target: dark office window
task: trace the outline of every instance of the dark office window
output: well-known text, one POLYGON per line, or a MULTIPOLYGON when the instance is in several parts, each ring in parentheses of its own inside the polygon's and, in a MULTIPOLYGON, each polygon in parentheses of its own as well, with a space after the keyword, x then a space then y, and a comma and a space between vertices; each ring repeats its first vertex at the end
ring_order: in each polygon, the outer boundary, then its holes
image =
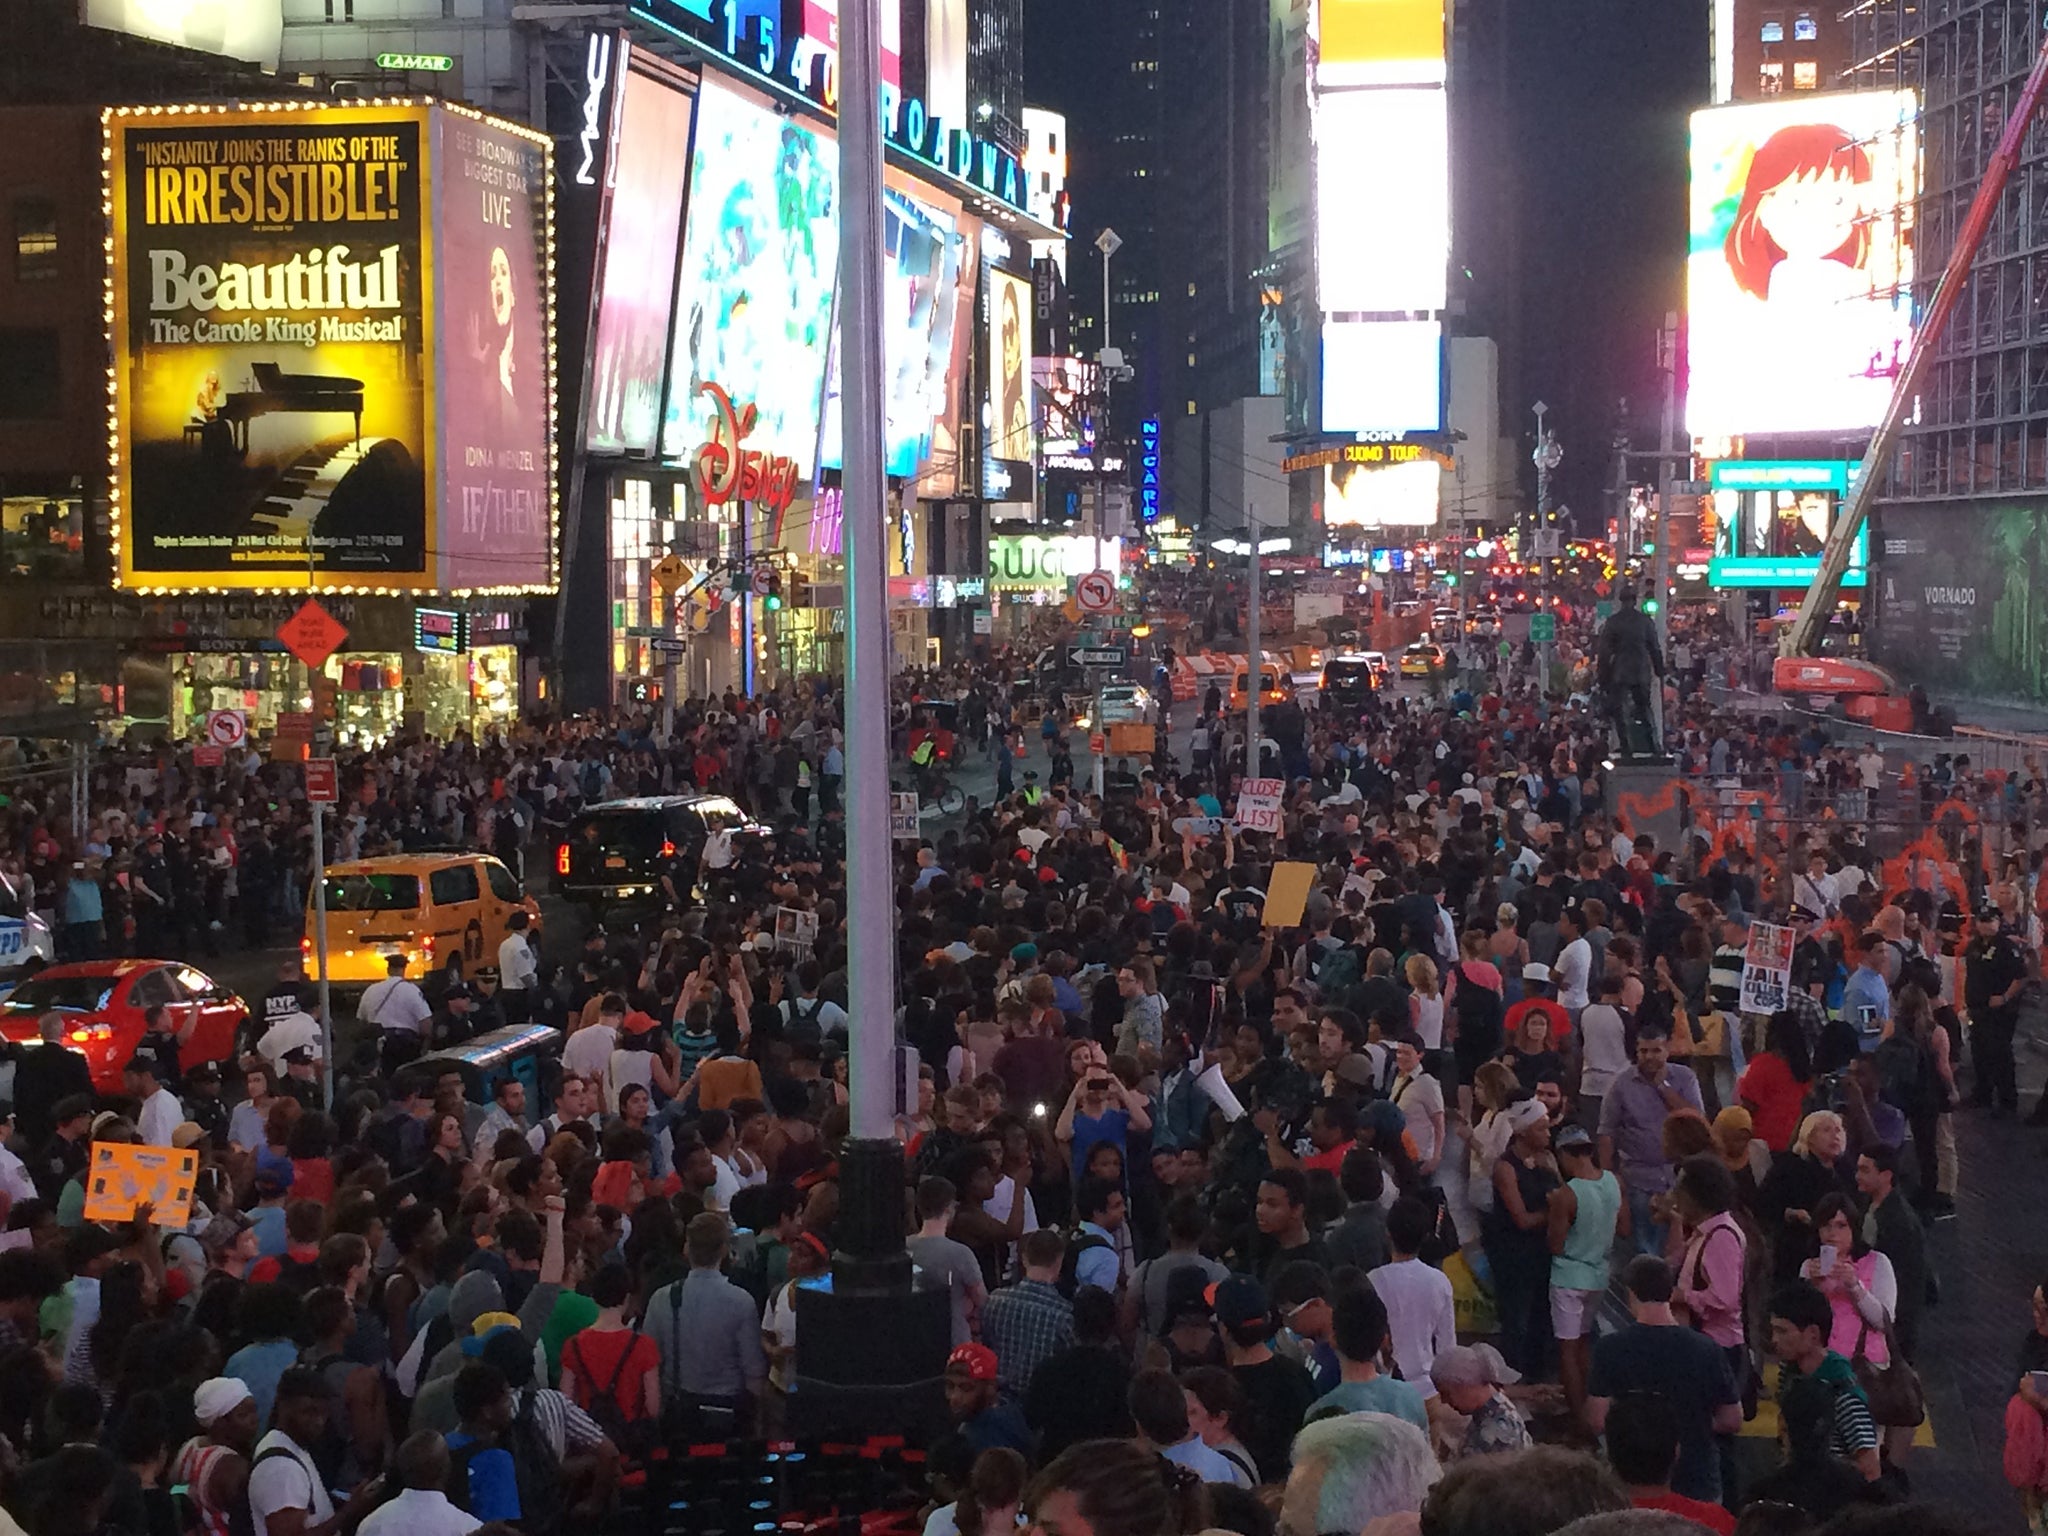
POLYGON ((55 203, 42 199, 20 199, 13 204, 14 237, 16 253, 15 274, 18 281, 34 281, 56 278, 58 271, 58 236, 55 203))
POLYGON ((59 414, 58 334, 55 329, 0 329, 0 420, 51 419, 59 414))

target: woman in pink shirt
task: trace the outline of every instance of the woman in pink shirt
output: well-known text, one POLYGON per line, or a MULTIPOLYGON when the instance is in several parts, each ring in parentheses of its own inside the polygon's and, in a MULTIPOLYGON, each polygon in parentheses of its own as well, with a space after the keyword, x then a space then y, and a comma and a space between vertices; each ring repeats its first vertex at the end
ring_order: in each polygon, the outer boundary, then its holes
POLYGON ((1896 1313, 1899 1285, 1888 1257, 1864 1244, 1851 1206, 1845 1195, 1829 1194, 1817 1201, 1812 1213, 1820 1249, 1819 1256, 1806 1262, 1800 1273, 1827 1297, 1834 1317, 1827 1344, 1830 1350, 1852 1361, 1859 1352, 1875 1365, 1884 1366, 1890 1361, 1884 1329, 1896 1313))
POLYGON ((1675 1210, 1686 1236, 1677 1269, 1673 1303, 1688 1314, 1693 1324, 1727 1354, 1738 1385, 1743 1384, 1746 1367, 1742 1302, 1749 1239, 1732 1213, 1737 1192, 1732 1174, 1716 1155, 1709 1153, 1687 1158, 1679 1167, 1673 1194, 1675 1210))

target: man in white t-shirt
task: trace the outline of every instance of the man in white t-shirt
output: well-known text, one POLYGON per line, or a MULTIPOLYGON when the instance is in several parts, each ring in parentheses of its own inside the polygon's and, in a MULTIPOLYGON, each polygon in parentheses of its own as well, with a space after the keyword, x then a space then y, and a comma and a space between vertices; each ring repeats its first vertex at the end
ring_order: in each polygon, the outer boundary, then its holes
POLYGON ((125 1091, 140 1101, 136 1122, 141 1141, 145 1145, 169 1148, 173 1145, 172 1137, 177 1127, 185 1118, 179 1099, 165 1088, 153 1069, 151 1058, 137 1055, 125 1064, 123 1074, 125 1091))
POLYGON ((337 1512, 307 1446, 316 1442, 327 1431, 332 1392, 324 1377, 312 1367, 294 1366, 285 1371, 277 1386, 273 1412, 274 1427, 256 1445, 248 1478, 248 1495, 255 1536, 295 1536, 314 1529, 347 1529, 377 1503, 382 1494, 382 1479, 367 1479, 337 1512))
POLYGON ((564 1070, 577 1075, 590 1083, 603 1083, 624 1022, 625 1006, 623 996, 609 992, 601 999, 598 1018, 595 1022, 573 1032, 563 1046, 561 1059, 564 1070))
POLYGON ((1558 987, 1558 1001, 1576 1023, 1578 1015, 1589 1003, 1593 950, 1586 936, 1587 920, 1584 911, 1575 904, 1566 907, 1560 916, 1558 926, 1560 935, 1564 942, 1553 968, 1558 987))
POLYGON ((1386 1305, 1393 1356, 1402 1378, 1428 1398, 1437 1395, 1429 1372, 1438 1353, 1457 1344, 1455 1305, 1451 1282, 1441 1271, 1422 1262, 1418 1255, 1434 1226, 1433 1212, 1423 1201, 1411 1196, 1397 1200, 1385 1223, 1392 1260, 1367 1274, 1373 1289, 1386 1305))

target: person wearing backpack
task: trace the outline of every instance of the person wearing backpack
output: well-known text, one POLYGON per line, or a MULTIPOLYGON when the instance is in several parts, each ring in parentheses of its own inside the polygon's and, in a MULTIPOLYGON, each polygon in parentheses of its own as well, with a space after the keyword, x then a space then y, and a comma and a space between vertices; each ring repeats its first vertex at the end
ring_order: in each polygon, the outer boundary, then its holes
POLYGON ((530 1534, 541 1528, 524 1519, 518 1467, 510 1445, 515 1411, 513 1395, 504 1375, 488 1364, 473 1362, 463 1366, 454 1383, 455 1404, 461 1427, 445 1439, 449 1454, 448 1498, 460 1509, 482 1521, 511 1522, 530 1534))
POLYGON ((561 1391, 596 1422, 615 1445, 630 1451, 643 1447, 660 1417, 660 1351, 638 1325, 624 1322, 624 1312, 631 1295, 631 1280, 623 1265, 608 1262, 592 1279, 587 1293, 599 1308, 598 1320, 569 1338, 561 1352, 561 1391))
POLYGON ((277 1385, 272 1428, 256 1445, 247 1481, 253 1536, 331 1536, 352 1526, 383 1497, 382 1479, 370 1479, 354 1490, 337 1510, 308 1448, 320 1439, 328 1423, 331 1389, 322 1374, 308 1367, 287 1368, 277 1385))
POLYGON ((1120 1286, 1120 1270, 1115 1233, 1126 1217, 1125 1197, 1121 1189, 1107 1180, 1090 1176, 1082 1179, 1075 1193, 1076 1228, 1069 1234, 1057 1285, 1060 1294, 1070 1300, 1082 1286, 1094 1286, 1114 1295, 1120 1286))

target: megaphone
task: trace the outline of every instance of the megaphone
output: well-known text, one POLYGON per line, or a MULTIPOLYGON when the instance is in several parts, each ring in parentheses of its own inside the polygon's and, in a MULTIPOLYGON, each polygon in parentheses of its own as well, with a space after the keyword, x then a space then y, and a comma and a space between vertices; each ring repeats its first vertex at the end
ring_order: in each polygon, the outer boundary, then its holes
POLYGON ((1225 1080, 1220 1063, 1211 1063, 1198 1077, 1196 1086, 1224 1115, 1227 1121, 1234 1122, 1243 1117, 1246 1111, 1229 1083, 1225 1080))

